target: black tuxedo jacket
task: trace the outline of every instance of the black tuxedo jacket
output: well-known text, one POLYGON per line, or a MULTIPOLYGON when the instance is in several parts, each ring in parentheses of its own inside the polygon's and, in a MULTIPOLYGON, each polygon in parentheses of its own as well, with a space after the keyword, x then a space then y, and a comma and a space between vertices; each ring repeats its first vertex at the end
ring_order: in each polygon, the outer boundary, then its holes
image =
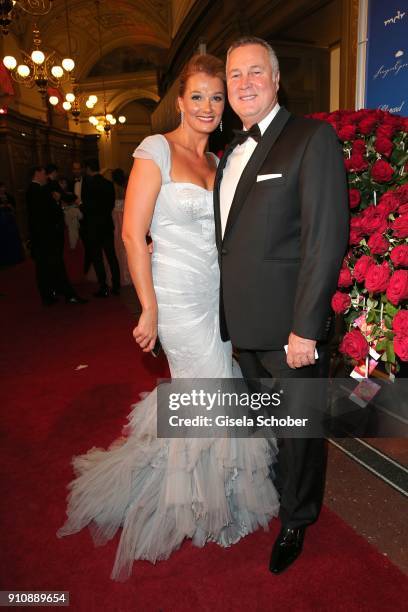
POLYGON ((217 245, 221 272, 220 307, 221 336, 225 340, 230 338, 235 346, 252 350, 280 350, 286 344, 291 331, 304 338, 324 340, 330 323, 331 309, 330 304, 347 244, 349 216, 346 177, 342 153, 335 132, 329 124, 309 119, 295 117, 282 107, 267 129, 243 171, 235 192, 223 240, 221 234, 219 191, 224 168, 232 147, 227 148, 217 170, 214 192, 214 207, 217 245), (256 177, 269 174, 282 175, 260 181, 256 177))
POLYGON ((114 228, 112 214, 115 204, 115 193, 113 183, 105 178, 99 173, 91 177, 87 177, 86 181, 83 181, 81 194, 82 202, 81 210, 83 211, 86 229, 89 234, 101 235, 111 232, 114 228))
POLYGON ((48 185, 41 186, 39 183, 31 182, 26 193, 26 198, 30 238, 35 248, 49 248, 60 247, 64 239, 64 216, 60 205, 52 196, 48 185))

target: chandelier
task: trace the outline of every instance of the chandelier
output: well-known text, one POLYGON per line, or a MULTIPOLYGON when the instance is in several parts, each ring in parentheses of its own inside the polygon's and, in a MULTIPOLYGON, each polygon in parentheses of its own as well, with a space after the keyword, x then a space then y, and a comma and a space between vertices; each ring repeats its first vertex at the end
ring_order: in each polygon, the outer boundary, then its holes
POLYGON ((95 116, 91 115, 89 118, 89 122, 95 127, 98 132, 104 132, 108 138, 113 125, 114 126, 118 123, 123 125, 126 121, 126 116, 121 115, 117 118, 110 113, 106 113, 106 106, 104 115, 95 116))
MULTIPOLYGON (((62 105, 63 109, 71 114, 76 125, 79 123, 79 119, 81 112, 81 104, 84 102, 85 98, 81 93, 76 84, 72 74, 70 74, 70 91, 65 95, 65 99, 62 105)), ((72 55, 72 51, 70 29, 68 7, 68 2, 65 0, 65 12, 67 33, 68 45, 68 51, 70 58, 72 55)), ((89 109, 93 109, 98 99, 96 95, 89 95, 85 102, 86 107, 89 109)), ((51 105, 56 106, 61 100, 55 95, 49 96, 49 101, 51 105)))
MULTIPOLYGON (((86 107, 91 110, 94 107, 98 100, 97 96, 93 94, 89 95, 87 99, 85 101, 85 96, 84 97, 75 85, 72 92, 68 92, 65 96, 65 100, 62 102, 62 106, 65 111, 70 113, 72 116, 76 125, 78 125, 81 112, 81 104, 83 103, 84 99, 86 107)), ((48 98, 51 105, 55 106, 59 104, 60 100, 57 96, 52 95, 48 98)))
POLYGON ((2 35, 7 35, 9 31, 9 26, 11 25, 13 18, 13 10, 18 8, 30 14, 38 16, 47 14, 51 9, 53 0, 0 0, 0 26, 2 35))
POLYGON ((3 63, 8 70, 15 81, 21 83, 30 88, 36 86, 40 94, 45 98, 48 86, 52 85, 56 87, 68 79, 75 66, 75 62, 69 57, 60 60, 54 51, 49 54, 45 54, 40 48, 41 44, 40 32, 37 26, 34 24, 33 33, 33 49, 30 55, 21 50, 23 58, 23 63, 19 64, 14 56, 8 55, 3 58, 3 63))
MULTIPOLYGON (((104 75, 102 71, 103 104, 103 114, 96 116, 92 115, 89 117, 89 121, 95 128, 98 132, 105 133, 106 137, 109 138, 112 127, 118 123, 123 125, 126 121, 126 117, 122 114, 116 119, 113 114, 107 111, 105 84, 104 75)), ((101 25, 100 4, 100 0, 95 0, 97 16, 98 31, 99 51, 100 59, 102 59, 102 46, 101 25)))

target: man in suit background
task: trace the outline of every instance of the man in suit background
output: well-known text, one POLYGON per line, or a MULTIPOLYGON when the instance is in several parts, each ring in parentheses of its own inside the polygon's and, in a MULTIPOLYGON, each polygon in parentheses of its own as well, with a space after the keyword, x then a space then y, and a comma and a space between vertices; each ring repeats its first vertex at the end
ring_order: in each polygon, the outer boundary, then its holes
POLYGON ((114 245, 114 228, 112 214, 115 204, 115 193, 113 183, 102 176, 99 172, 99 163, 97 159, 90 159, 85 164, 87 179, 82 189, 82 205, 81 209, 84 215, 85 230, 92 260, 99 284, 99 289, 94 295, 98 297, 108 297, 109 291, 106 280, 106 272, 103 259, 104 253, 110 267, 112 282, 112 293, 116 295, 120 294, 120 271, 114 245))
MULTIPOLYGON (((245 378, 271 377, 276 378, 311 378, 328 376, 327 336, 331 326, 331 297, 335 290, 348 235, 348 206, 344 163, 336 135, 330 126, 321 122, 295 117, 278 104, 279 64, 273 49, 262 39, 247 37, 239 40, 229 48, 226 67, 228 95, 231 106, 243 122, 244 129, 227 149, 217 171, 214 198, 217 246, 219 250, 221 274, 220 311, 221 334, 224 340, 229 338, 239 350, 241 367, 245 378), (315 362, 315 347, 320 358, 315 362)), ((272 551, 270 569, 274 574, 285 570, 301 553, 305 528, 318 518, 323 497, 325 464, 324 439, 292 439, 280 439, 276 482, 281 494, 280 517, 283 526, 272 551)))
POLYGON ((50 172, 48 181, 46 169, 41 166, 35 166, 32 171, 32 179, 26 193, 26 197, 28 216, 28 222, 31 244, 31 252, 36 265, 36 279, 39 292, 44 305, 51 305, 58 301, 57 294, 63 294, 67 303, 74 304, 81 304, 87 302, 76 294, 68 278, 63 258, 64 242, 64 217, 60 202, 61 196, 57 181, 51 176, 56 170, 48 168, 50 172))

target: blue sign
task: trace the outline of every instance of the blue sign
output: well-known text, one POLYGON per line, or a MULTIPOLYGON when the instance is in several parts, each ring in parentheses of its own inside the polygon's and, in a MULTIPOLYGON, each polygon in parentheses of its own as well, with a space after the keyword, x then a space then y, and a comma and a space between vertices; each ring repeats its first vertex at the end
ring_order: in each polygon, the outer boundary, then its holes
POLYGON ((408 117, 408 0, 369 0, 368 15, 366 78, 365 99, 365 107, 372 109, 377 108, 408 117))

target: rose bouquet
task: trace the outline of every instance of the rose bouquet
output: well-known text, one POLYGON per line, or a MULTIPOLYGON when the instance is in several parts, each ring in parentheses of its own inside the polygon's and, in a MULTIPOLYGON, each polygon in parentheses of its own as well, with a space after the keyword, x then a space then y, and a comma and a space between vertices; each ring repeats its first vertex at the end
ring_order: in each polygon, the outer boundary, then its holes
POLYGON ((358 367, 365 366, 368 375, 369 361, 375 363, 381 360, 389 374, 397 372, 401 361, 408 361, 408 133, 408 118, 399 117, 379 110, 363 110, 316 114, 311 117, 329 122, 335 129, 342 144, 349 184, 350 226, 349 251, 344 259, 338 282, 338 288, 332 299, 332 306, 335 312, 343 315, 348 328, 340 345, 340 351, 356 362, 358 367))

